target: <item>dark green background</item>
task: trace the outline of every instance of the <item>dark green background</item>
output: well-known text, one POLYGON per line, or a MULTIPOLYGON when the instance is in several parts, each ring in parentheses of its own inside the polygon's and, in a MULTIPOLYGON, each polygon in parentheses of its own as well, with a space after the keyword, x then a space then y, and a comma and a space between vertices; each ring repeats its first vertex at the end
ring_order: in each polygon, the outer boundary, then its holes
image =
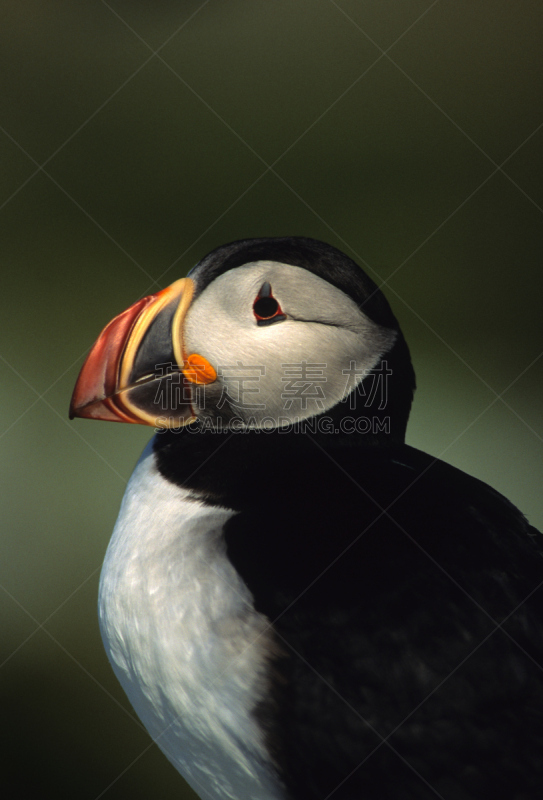
POLYGON ((410 344, 419 386, 407 440, 484 479, 511 498, 535 524, 542 525, 541 322, 543 223, 540 0, 395 0, 185 0, 177 2, 0 1, 0 97, 2 292, 0 364, 3 519, 0 587, 3 709, 2 784, 10 798, 181 798, 184 784, 136 723, 101 650, 95 610, 99 569, 126 482, 150 429, 66 419, 70 394, 85 354, 105 322, 139 298, 174 281, 214 246, 241 237, 298 234, 327 240, 353 257, 384 287, 410 344))

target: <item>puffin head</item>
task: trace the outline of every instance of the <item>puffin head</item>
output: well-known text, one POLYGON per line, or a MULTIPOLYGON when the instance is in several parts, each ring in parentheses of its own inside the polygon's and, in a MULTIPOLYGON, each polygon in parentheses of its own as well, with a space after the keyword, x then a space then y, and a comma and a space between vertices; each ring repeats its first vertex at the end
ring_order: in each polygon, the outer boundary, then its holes
POLYGON ((319 417, 371 420, 378 433, 392 441, 403 441, 415 384, 408 348, 387 300, 370 278, 353 261, 334 247, 306 237, 283 237, 236 241, 213 250, 183 279, 139 301, 111 321, 101 333, 82 368, 73 393, 70 416, 145 424, 164 429, 196 424, 212 428, 279 428, 319 417))

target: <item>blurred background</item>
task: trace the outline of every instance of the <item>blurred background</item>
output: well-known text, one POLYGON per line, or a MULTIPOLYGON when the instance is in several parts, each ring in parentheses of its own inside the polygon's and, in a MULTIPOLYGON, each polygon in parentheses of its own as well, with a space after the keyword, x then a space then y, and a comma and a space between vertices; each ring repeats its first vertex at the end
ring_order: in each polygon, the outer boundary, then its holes
POLYGON ((244 237, 297 234, 326 240, 354 258, 386 292, 410 345, 419 383, 407 441, 494 485, 542 528, 542 284, 543 216, 540 3, 535 0, 272 0, 98 1, 0 1, 1 295, 1 484, 3 512, 0 589, 3 789, 8 798, 187 798, 194 797, 137 723, 103 654, 95 613, 99 570, 127 480, 151 429, 67 419, 70 394, 87 351, 106 322, 140 297, 172 283, 216 245, 244 237))

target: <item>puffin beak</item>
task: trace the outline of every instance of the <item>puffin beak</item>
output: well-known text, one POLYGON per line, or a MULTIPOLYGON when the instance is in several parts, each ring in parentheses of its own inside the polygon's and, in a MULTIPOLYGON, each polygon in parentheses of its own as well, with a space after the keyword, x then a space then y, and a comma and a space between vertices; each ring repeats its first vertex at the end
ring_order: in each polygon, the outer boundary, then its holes
POLYGON ((194 293, 194 283, 189 277, 177 281, 164 290, 144 298, 113 319, 100 334, 81 370, 73 392, 70 408, 70 418, 77 417, 144 424, 156 427, 179 427, 194 420, 192 393, 196 385, 211 383, 216 379, 216 371, 203 356, 196 353, 186 356, 183 345, 183 323, 194 293))

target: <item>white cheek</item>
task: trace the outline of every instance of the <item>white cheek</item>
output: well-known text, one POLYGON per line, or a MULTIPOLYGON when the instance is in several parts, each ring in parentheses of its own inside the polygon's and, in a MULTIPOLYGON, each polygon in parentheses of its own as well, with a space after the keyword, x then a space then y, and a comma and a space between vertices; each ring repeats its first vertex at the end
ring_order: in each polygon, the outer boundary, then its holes
POLYGON ((194 404, 199 415, 222 419, 223 423, 235 418, 249 424, 283 425, 323 413, 344 399, 392 345, 396 334, 378 326, 363 314, 348 297, 317 277, 297 268, 265 263, 247 268, 238 268, 222 275, 206 288, 188 311, 184 325, 184 349, 187 354, 197 353, 205 357, 217 371, 218 378, 214 383, 199 389, 194 404), (269 279, 288 319, 268 325, 258 325, 253 312, 253 302, 264 279, 269 279), (304 321, 323 314, 323 309, 333 309, 337 322, 304 321))
POLYGON ((315 323, 287 320, 267 326, 232 324, 232 320, 216 317, 214 322, 217 328, 196 334, 196 326, 191 326, 186 335, 186 348, 205 356, 216 368, 219 378, 215 385, 200 393, 200 408, 203 415, 220 416, 225 420, 236 417, 256 425, 273 423, 282 425, 320 414, 334 406, 344 398, 362 378, 363 371, 372 369, 381 354, 375 351, 375 341, 348 330, 315 323), (353 375, 353 364, 357 374, 353 375))

